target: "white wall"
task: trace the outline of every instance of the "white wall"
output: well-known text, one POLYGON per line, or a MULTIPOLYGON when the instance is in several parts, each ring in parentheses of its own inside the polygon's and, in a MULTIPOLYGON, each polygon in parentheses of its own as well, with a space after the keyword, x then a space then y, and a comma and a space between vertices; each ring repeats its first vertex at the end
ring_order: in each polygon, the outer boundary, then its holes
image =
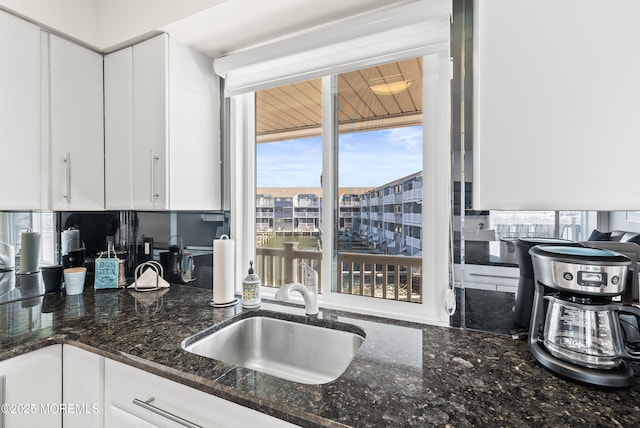
POLYGON ((0 7, 7 9, 28 18, 41 26, 59 31, 72 38, 82 40, 92 45, 98 46, 99 38, 99 0, 0 0, 0 7))
POLYGON ((177 39, 199 50, 212 58, 225 54, 347 18, 400 4, 429 0, 215 0, 0 0, 0 7, 22 16, 54 32, 82 43, 98 51, 109 52, 147 37, 158 31, 167 32, 177 39))
MULTIPOLYGON (((91 0, 100 2, 99 39, 99 48, 106 49, 123 44, 127 40, 133 39, 146 33, 158 30, 167 25, 181 19, 224 2, 224 0, 99 0, 91 0)), ((207 26, 213 26, 210 22, 207 26)))
POLYGON ((615 212, 609 212, 609 230, 621 230, 635 232, 640 232, 640 220, 632 221, 627 220, 627 211, 617 211, 615 212))
POLYGON ((58 0, 0 0, 0 6, 32 20, 40 25, 87 44, 100 51, 107 51, 150 32, 158 30, 166 25, 198 12, 224 2, 225 0, 58 0))

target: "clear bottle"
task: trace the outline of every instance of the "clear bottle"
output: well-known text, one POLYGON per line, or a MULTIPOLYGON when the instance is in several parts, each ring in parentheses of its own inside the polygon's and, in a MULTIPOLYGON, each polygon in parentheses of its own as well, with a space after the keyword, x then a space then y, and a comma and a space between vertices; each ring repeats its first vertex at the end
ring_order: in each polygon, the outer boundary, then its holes
POLYGON ((248 274, 243 281, 242 288, 242 306, 245 308, 255 308, 259 307, 261 302, 260 291, 261 282, 259 276, 254 273, 253 265, 253 261, 250 261, 250 268, 249 266, 248 274))

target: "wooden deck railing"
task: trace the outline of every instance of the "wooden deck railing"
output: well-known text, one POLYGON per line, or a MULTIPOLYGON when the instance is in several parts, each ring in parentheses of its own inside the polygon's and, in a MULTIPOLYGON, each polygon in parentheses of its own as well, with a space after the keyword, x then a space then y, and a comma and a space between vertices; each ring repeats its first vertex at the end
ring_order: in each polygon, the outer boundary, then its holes
MULTIPOLYGON (((386 299, 421 303, 423 296, 421 274, 422 258, 413 256, 397 256, 361 253, 339 252, 338 257, 338 265, 341 272, 338 279, 338 293, 373 297, 386 299)), ((322 252, 312 250, 299 250, 296 242, 284 243, 285 249, 257 247, 257 273, 261 278, 264 286, 277 288, 284 284, 295 281, 302 282, 303 278, 300 263, 305 262, 318 272, 320 293, 322 290, 322 252)))
POLYGON ((422 258, 413 256, 400 256, 354 253, 338 253, 338 263, 342 270, 342 274, 339 283, 339 292, 346 294, 354 294, 385 299, 398 300, 420 303, 422 302, 422 283, 421 278, 422 258))

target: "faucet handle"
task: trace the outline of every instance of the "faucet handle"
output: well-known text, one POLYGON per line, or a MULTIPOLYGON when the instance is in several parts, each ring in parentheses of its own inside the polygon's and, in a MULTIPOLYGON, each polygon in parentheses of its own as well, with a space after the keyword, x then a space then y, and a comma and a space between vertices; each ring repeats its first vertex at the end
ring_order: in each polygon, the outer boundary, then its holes
POLYGON ((304 282, 305 286, 314 288, 313 287, 318 288, 318 273, 309 265, 303 262, 302 261, 301 265, 304 271, 304 275, 305 279, 304 282))

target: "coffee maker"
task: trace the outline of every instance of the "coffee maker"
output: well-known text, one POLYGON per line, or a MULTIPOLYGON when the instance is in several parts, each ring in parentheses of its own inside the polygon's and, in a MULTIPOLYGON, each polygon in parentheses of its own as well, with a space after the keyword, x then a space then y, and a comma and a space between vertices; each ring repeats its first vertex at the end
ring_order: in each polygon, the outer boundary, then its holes
POLYGON ((549 370, 564 377, 588 384, 612 388, 624 388, 632 385, 635 379, 633 370, 626 360, 640 361, 640 309, 630 304, 617 302, 624 291, 631 261, 626 256, 606 249, 579 247, 538 245, 530 248, 535 280, 535 289, 531 320, 529 328, 529 347, 536 360, 549 370))

